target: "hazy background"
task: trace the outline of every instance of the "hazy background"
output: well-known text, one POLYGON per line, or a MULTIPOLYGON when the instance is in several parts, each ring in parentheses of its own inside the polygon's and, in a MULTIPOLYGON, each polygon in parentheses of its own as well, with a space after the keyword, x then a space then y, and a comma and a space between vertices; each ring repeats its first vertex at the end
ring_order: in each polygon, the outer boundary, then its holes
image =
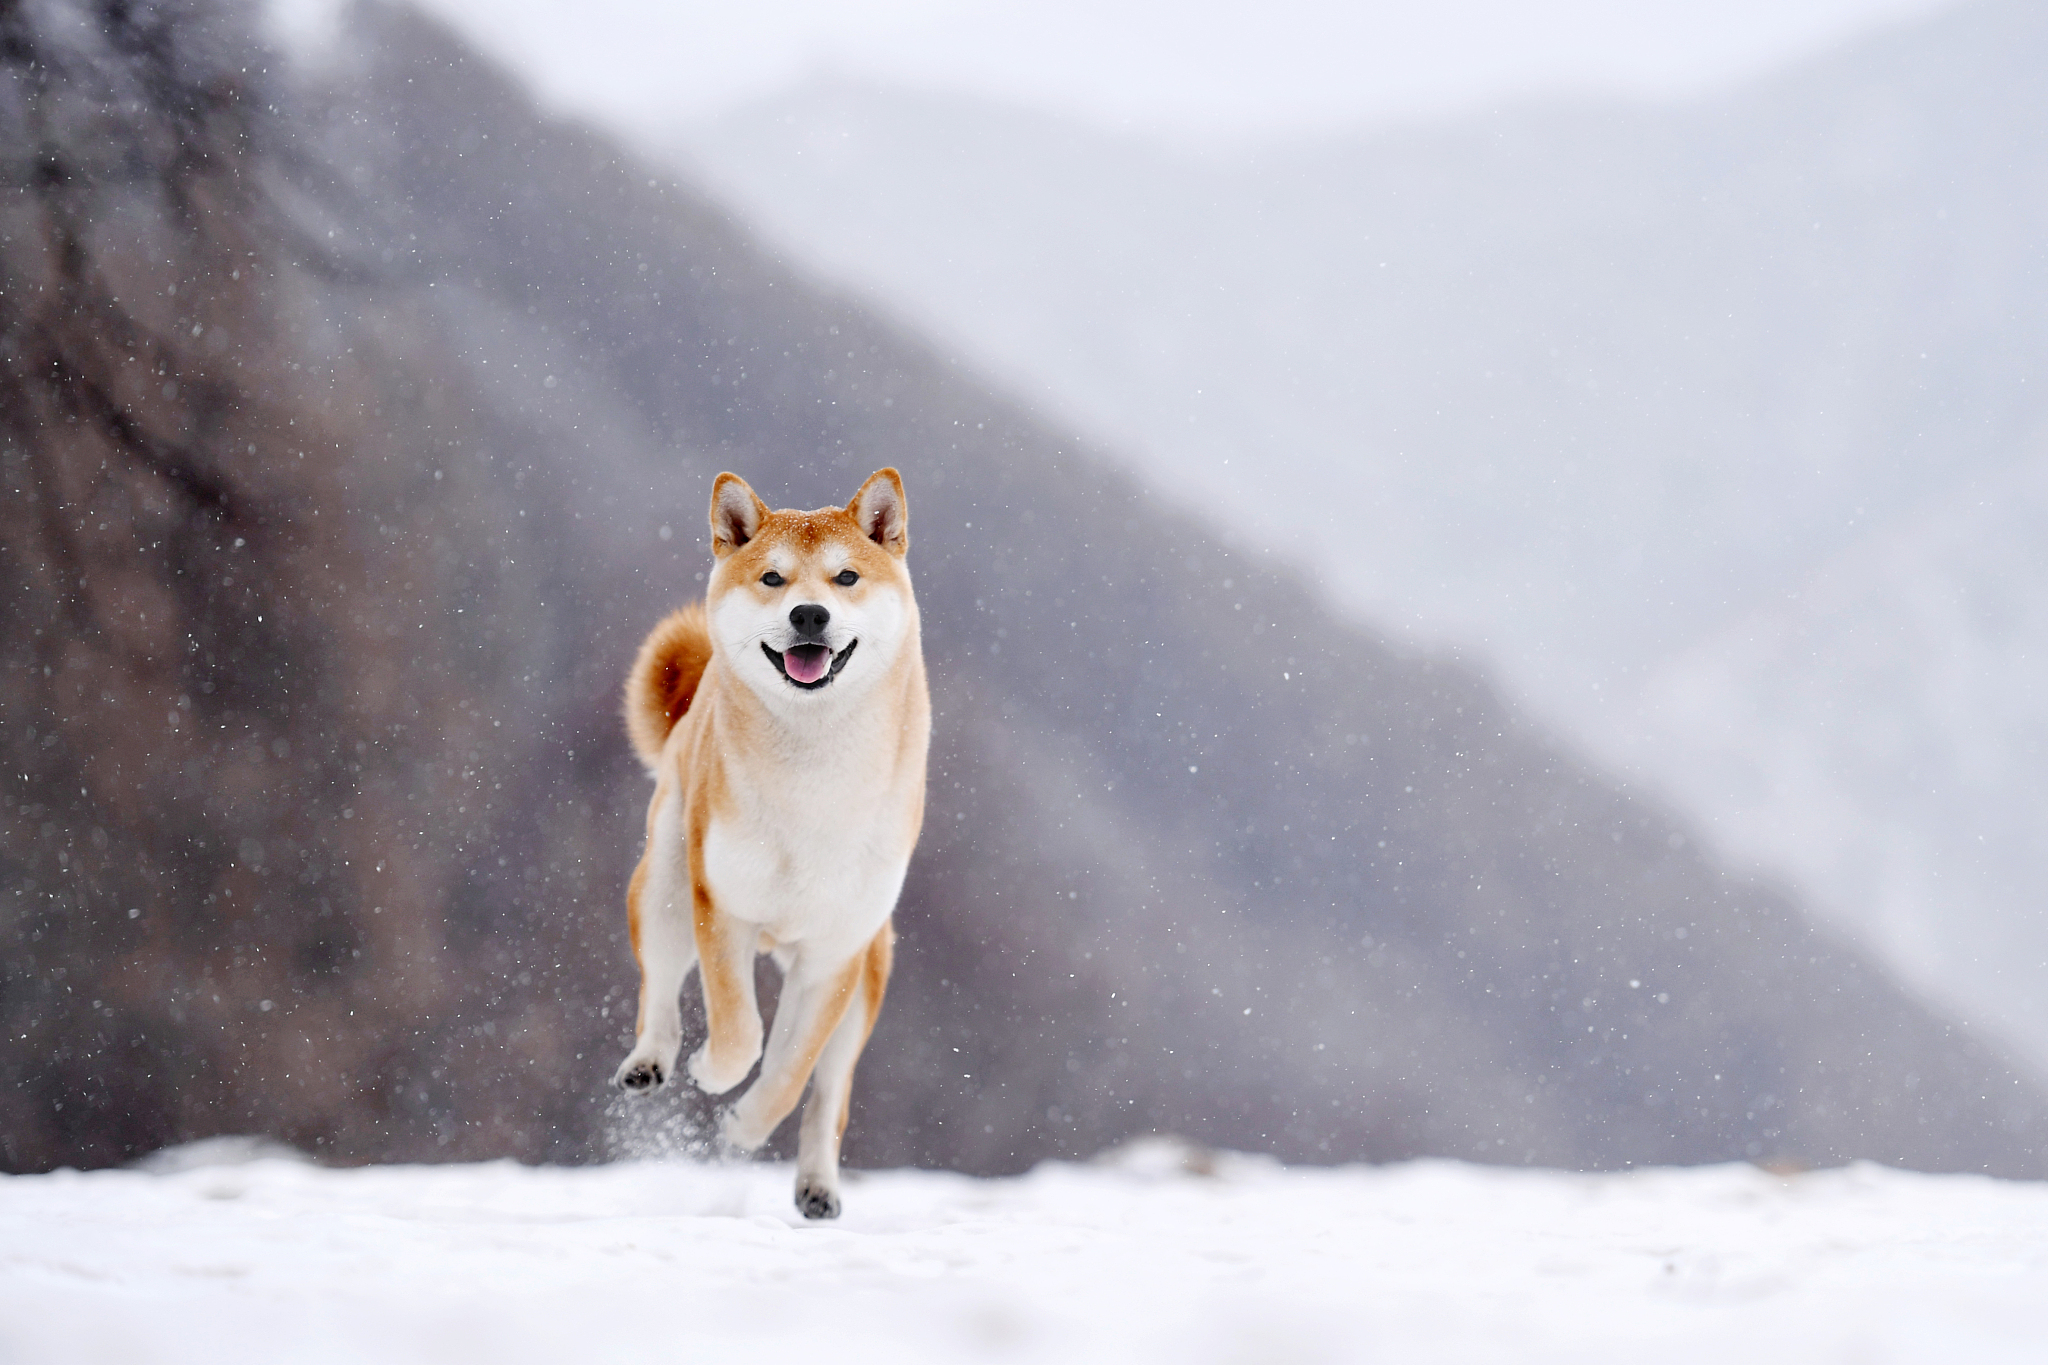
POLYGON ((1948 1006, 2048 1056, 2048 786, 2043 783, 2048 585, 2039 538, 2048 420, 2043 394, 2048 107, 2036 78, 2048 41, 2038 6, 1979 0, 1853 35, 1757 75, 1665 99, 1526 98, 1440 119, 1194 151, 1015 107, 830 77, 725 114, 675 140, 685 159, 778 236, 1143 461, 1156 486, 1194 504, 1253 506, 1273 479, 1305 494, 1238 517, 1239 530, 1288 555, 1345 608, 1460 647, 1607 763, 1706 816, 1723 853, 1795 883, 1948 1006))
MULTIPOLYGON (((597 120, 719 189, 801 267, 855 285, 1051 415, 1105 440, 1160 492, 1235 537, 1283 552, 1347 615, 1458 648, 1606 763, 1705 816, 1725 854, 1796 885, 1948 1007, 2048 1057, 2048 784, 2042 780, 2048 579, 2031 527, 2043 512, 2042 263, 2048 111, 2034 93, 2048 38, 2026 4, 1827 0, 1795 4, 1049 5, 972 4, 476 6, 437 0, 430 7, 529 78, 550 105, 597 120), (1261 499, 1271 478, 1300 496, 1261 499)), ((334 7, 287 5, 278 21, 317 51, 334 7)))
MULTIPOLYGON (((1940 0, 1735 0, 1709 8, 1666 0, 1454 0, 1433 4, 1288 0, 1266 5, 1119 0, 1028 4, 967 0, 775 0, 743 5, 681 1, 431 0, 424 8, 453 22, 478 47, 522 74, 551 107, 594 119, 647 145, 665 145, 679 122, 703 119, 819 75, 999 99, 1096 123, 1177 135, 1192 143, 1295 132, 1339 130, 1481 107, 1528 95, 1689 93, 1810 54, 1883 21, 1932 11, 1940 0)), ((341 0, 270 0, 279 29, 304 48, 331 41, 341 0)))
POLYGON ((47 0, 0 18, 0 917, 0 1154, 12 1170, 109 1163, 212 1132, 264 1132, 341 1161, 500 1156, 581 1162, 694 1131, 709 1107, 686 1092, 623 1110, 605 1088, 632 1016, 621 894, 647 790, 616 722, 617 681, 645 625, 699 589, 708 481, 734 467, 780 505, 841 501, 879 463, 905 469, 937 707, 931 818, 900 907, 898 976, 856 1089, 850 1159, 1000 1172, 1160 1130, 1307 1162, 1442 1155, 1581 1168, 1736 1159, 2043 1173, 2047 1103, 2027 1011, 2038 970, 2036 550, 2042 20, 2016 3, 1700 30, 1580 14, 1536 45, 1476 13, 1392 43, 1309 14, 1054 13, 766 11, 674 29, 680 10, 562 11, 557 32, 495 6, 456 29, 399 4, 297 14, 282 57, 228 3, 47 0), (1418 79, 1385 104, 1334 54, 1371 52, 1418 79), (859 54, 922 53, 931 78, 859 54))

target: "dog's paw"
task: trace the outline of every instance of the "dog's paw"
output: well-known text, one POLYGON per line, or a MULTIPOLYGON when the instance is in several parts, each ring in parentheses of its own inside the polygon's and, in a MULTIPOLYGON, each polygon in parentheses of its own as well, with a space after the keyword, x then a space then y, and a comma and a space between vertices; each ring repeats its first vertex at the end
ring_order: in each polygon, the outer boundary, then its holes
POLYGON ((752 1154, 765 1141, 766 1135, 755 1131, 741 1116, 739 1110, 744 1106, 737 1106, 724 1112, 719 1119, 718 1130, 719 1146, 724 1153, 734 1156, 746 1156, 752 1154))
POLYGON ((795 1192, 795 1205, 807 1220, 823 1220, 837 1218, 842 1210, 838 1192, 813 1177, 799 1177, 795 1192))
POLYGON ((734 1067, 729 1064, 723 1069, 714 1063, 710 1054, 710 1047, 707 1042, 691 1055, 687 1063, 687 1072, 698 1088, 708 1094, 719 1095, 728 1092, 741 1082, 752 1068, 753 1059, 749 1056, 744 1064, 734 1067))
POLYGON ((659 1061, 634 1055, 627 1058, 614 1075, 613 1084, 631 1095, 640 1096, 649 1095, 660 1089, 667 1079, 667 1071, 659 1061))

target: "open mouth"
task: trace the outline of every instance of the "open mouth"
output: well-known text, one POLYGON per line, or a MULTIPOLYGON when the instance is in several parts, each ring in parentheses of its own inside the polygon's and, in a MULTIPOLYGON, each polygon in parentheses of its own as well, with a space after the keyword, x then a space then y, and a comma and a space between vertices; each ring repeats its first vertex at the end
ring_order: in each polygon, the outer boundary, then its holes
POLYGON ((785 651, 778 652, 763 642, 761 648, 778 670, 792 685, 805 690, 817 690, 829 684, 842 670, 858 643, 857 638, 836 654, 823 644, 805 644, 792 646, 785 651))

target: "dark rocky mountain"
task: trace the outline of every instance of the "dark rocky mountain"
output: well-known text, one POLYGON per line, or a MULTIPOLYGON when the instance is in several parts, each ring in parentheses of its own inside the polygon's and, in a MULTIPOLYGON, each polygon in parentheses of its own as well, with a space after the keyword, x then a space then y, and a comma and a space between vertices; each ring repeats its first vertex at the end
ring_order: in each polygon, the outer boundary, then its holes
POLYGON ((850 1159, 1005 1171, 1157 1128, 1306 1161, 1441 1154, 1581 1166, 1736 1158, 1881 1161, 2040 1174, 2043 1092, 1764 889, 1730 879, 1692 847, 1682 822, 1629 796, 1525 724, 1457 661, 1404 653, 1328 617, 1309 588, 1154 503, 1101 459, 900 332, 772 258, 713 206, 584 130, 554 122, 440 29, 399 9, 356 10, 349 53, 319 85, 293 84, 222 10, 200 3, 18 6, 0 12, 0 271, 1 926, 0 1141, 8 1169, 114 1162, 178 1138, 261 1130, 346 1161, 499 1155, 577 1161, 606 1151, 609 1075, 631 1019, 621 893, 646 795, 615 718, 615 685, 642 629, 697 584, 710 475, 730 466, 783 505, 841 500, 878 463, 905 470, 938 717, 930 822, 900 914, 899 972, 857 1089, 850 1159))

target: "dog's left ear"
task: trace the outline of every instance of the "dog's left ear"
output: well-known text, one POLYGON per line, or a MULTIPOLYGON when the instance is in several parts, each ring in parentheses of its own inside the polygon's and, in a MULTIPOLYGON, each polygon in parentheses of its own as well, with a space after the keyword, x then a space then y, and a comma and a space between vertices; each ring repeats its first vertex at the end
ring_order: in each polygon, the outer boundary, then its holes
POLYGON ((907 553, 908 543, 906 502, 900 475, 894 467, 887 467, 873 473, 845 509, 864 534, 895 556, 902 557, 907 553))

